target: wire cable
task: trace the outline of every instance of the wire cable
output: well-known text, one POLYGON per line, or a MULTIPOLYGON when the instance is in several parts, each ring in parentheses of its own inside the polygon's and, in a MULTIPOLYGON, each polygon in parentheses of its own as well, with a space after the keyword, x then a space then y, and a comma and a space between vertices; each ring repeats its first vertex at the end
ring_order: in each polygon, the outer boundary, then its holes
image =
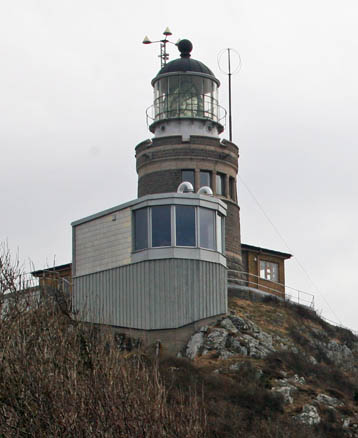
MULTIPOLYGON (((290 253, 294 253, 290 247, 285 239, 270 218, 263 207, 243 179, 241 175, 238 174, 238 178, 239 178, 242 184, 250 195, 266 219, 270 224, 276 233, 289 251, 290 253)), ((295 255, 294 259, 307 278, 311 283, 314 288, 324 301, 328 307, 328 308, 334 316, 340 325, 342 325, 341 321, 330 305, 325 297, 321 292, 303 265, 295 255)))

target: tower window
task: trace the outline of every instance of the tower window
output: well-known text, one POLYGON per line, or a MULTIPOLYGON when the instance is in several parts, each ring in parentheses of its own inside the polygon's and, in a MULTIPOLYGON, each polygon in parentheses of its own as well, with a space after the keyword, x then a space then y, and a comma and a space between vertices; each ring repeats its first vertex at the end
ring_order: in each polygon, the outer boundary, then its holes
POLYGON ((217 173, 216 176, 216 194, 219 195, 225 196, 225 175, 221 173, 217 173))
POLYGON ((211 187, 211 173, 212 172, 208 171, 201 170, 200 173, 200 187, 207 186, 211 187))
POLYGON ((267 280, 278 282, 278 265, 277 263, 260 260, 260 277, 267 280))
POLYGON ((190 169, 186 170, 182 170, 182 182, 186 181, 190 182, 193 186, 194 188, 195 186, 195 174, 194 170, 190 169))
POLYGON ((148 247, 148 229, 147 212, 148 212, 147 208, 143 208, 135 211, 134 214, 134 250, 140 250, 148 247))
POLYGON ((191 206, 176 206, 176 246, 196 246, 195 229, 196 229, 195 222, 195 207, 191 206))
POLYGON ((230 198, 234 200, 236 199, 235 192, 235 179, 232 177, 230 177, 229 182, 230 198))
POLYGON ((170 206, 166 205, 164 206, 156 206, 152 207, 152 247, 171 246, 171 211, 170 206))

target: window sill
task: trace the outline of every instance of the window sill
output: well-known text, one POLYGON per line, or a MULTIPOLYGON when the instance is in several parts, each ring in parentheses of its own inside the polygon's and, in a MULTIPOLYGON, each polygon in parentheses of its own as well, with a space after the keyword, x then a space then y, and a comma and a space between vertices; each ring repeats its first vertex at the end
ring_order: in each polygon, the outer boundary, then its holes
POLYGON ((150 248, 142 250, 137 251, 132 253, 132 263, 135 263, 147 260, 151 260, 173 258, 177 258, 198 260, 202 260, 211 262, 215 263, 219 263, 226 267, 226 257, 222 254, 214 250, 206 249, 202 248, 188 247, 158 247, 156 248, 150 248))

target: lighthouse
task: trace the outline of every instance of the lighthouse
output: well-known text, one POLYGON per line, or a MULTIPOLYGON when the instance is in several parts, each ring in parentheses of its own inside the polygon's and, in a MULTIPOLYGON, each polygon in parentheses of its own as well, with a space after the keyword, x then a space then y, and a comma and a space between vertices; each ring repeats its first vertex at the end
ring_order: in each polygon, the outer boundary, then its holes
POLYGON ((152 81, 154 92, 153 104, 147 109, 147 118, 150 132, 154 134, 153 138, 140 143, 136 148, 136 165, 138 176, 138 196, 175 191, 181 182, 189 181, 197 193, 203 185, 210 187, 214 196, 224 202, 228 208, 225 223, 225 254, 229 271, 229 278, 239 276, 238 272, 242 271, 242 263, 240 233, 240 210, 237 199, 238 148, 234 143, 221 139, 220 135, 224 130, 226 111, 219 105, 218 92, 220 82, 206 65, 190 56, 194 45, 188 40, 184 39, 177 44, 180 54, 179 58, 164 64, 152 81))
POLYGON ((241 258, 239 208, 236 196, 236 180, 238 164, 238 147, 232 143, 219 138, 224 129, 225 112, 220 106, 218 100, 219 81, 208 67, 191 57, 192 43, 183 39, 178 45, 180 57, 163 65, 153 80, 154 101, 147 111, 148 126, 152 137, 136 146, 135 153, 138 178, 138 198, 73 222, 73 256, 72 267, 73 289, 73 309, 83 321, 110 327, 116 332, 140 339, 146 344, 160 341, 164 348, 172 352, 178 352, 198 328, 215 321, 227 312, 228 292, 228 272, 234 273, 241 269, 241 258))

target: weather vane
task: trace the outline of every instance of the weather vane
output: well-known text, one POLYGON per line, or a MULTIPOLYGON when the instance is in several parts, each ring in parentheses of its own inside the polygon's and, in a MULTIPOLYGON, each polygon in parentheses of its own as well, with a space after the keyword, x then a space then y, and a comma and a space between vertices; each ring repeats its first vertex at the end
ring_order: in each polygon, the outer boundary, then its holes
POLYGON ((166 45, 169 43, 175 45, 177 45, 180 40, 177 41, 177 43, 172 43, 174 42, 169 41, 167 37, 172 35, 172 33, 169 28, 167 26, 163 33, 164 37, 164 39, 155 41, 151 41, 148 37, 149 36, 145 36, 142 42, 144 44, 160 43, 160 55, 157 56, 161 59, 161 67, 163 67, 166 65, 168 58, 169 60, 169 55, 166 50, 166 45))

